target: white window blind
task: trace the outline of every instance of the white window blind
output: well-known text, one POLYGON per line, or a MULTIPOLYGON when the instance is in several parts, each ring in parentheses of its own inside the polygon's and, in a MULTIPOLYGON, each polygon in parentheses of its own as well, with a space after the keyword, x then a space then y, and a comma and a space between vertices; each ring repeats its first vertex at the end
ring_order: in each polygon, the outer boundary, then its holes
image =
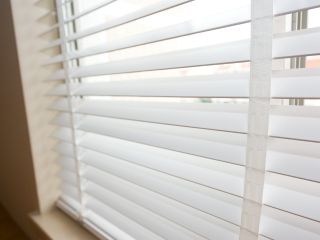
POLYGON ((291 14, 320 7, 320 0, 228 0, 224 1, 206 0, 129 0, 69 1, 55 0, 58 23, 47 30, 59 29, 59 38, 49 43, 41 51, 60 48, 60 54, 47 60, 44 65, 63 66, 46 80, 58 82, 49 94, 58 98, 52 108, 59 113, 52 123, 58 126, 54 136, 59 142, 55 149, 60 155, 61 196, 58 205, 103 239, 135 239, 210 240, 293 239, 320 240, 320 149, 320 68, 314 67, 292 68, 293 59, 320 55, 320 26, 303 29, 287 30, 285 26, 291 14))

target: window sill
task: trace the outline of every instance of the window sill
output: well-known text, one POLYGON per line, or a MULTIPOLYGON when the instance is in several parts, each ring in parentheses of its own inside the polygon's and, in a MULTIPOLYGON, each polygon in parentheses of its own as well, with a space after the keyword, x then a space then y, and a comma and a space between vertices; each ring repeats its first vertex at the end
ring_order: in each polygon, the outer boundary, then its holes
POLYGON ((54 209, 44 214, 34 214, 30 215, 31 221, 35 224, 38 238, 42 240, 60 240, 64 239, 73 240, 97 240, 97 238, 78 223, 71 218, 67 215, 57 208, 54 209))

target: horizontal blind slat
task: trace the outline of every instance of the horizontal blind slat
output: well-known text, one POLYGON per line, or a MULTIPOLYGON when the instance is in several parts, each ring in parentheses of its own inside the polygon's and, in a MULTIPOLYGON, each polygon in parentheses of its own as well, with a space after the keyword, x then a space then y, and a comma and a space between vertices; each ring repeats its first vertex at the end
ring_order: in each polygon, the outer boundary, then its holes
POLYGON ((234 42, 225 44, 211 46, 165 53, 156 55, 134 58, 90 66, 75 68, 71 70, 71 77, 85 77, 112 74, 125 73, 156 70, 177 68, 197 66, 227 63, 243 62, 249 60, 249 41, 244 40, 234 42))
POLYGON ((52 25, 40 33, 39 36, 43 36, 51 32, 51 31, 58 30, 59 26, 59 24, 54 24, 52 25))
POLYGON ((64 80, 65 78, 65 73, 64 69, 59 69, 61 70, 58 70, 51 75, 48 79, 50 81, 64 80))
POLYGON ((76 172, 76 170, 75 159, 60 156, 58 160, 59 164, 63 169, 67 169, 68 171, 72 171, 76 172))
POLYGON ((247 105, 230 107, 228 111, 228 105, 192 103, 180 103, 176 104, 172 103, 161 103, 125 102, 90 100, 86 100, 77 108, 76 112, 84 114, 115 118, 149 122, 192 127, 240 132, 247 132, 247 105))
POLYGON ((65 97, 70 94, 69 93, 67 89, 67 87, 65 83, 61 84, 59 84, 55 87, 51 89, 48 93, 49 96, 56 96, 65 97))
POLYGON ((63 197, 64 196, 66 196, 72 199, 76 202, 79 202, 79 199, 78 190, 76 186, 77 185, 73 185, 69 183, 66 183, 66 182, 60 187, 61 189, 63 197))
POLYGON ((63 113, 65 114, 60 114, 55 118, 54 118, 52 122, 53 124, 61 127, 72 128, 71 119, 71 115, 68 113, 63 113))
POLYGON ((56 151, 64 156, 68 157, 69 158, 73 158, 73 159, 75 158, 73 149, 73 145, 69 143, 59 143, 59 145, 58 143, 54 149, 56 150, 56 151))
POLYGON ((288 13, 295 12, 301 10, 309 9, 313 8, 318 7, 320 6, 320 1, 318 0, 301 0, 297 1, 285 0, 273 0, 274 2, 274 11, 273 11, 275 15, 287 14, 288 13))
POLYGON ((60 46, 62 43, 63 42, 62 39, 58 38, 60 39, 56 39, 50 42, 40 49, 40 51, 45 51, 55 47, 60 47, 60 46))
POLYGON ((67 169, 62 169, 59 174, 60 178, 62 179, 63 183, 68 183, 74 186, 77 186, 77 177, 76 173, 67 169))
POLYGON ((169 178, 164 175, 126 162, 119 159, 116 159, 109 156, 88 150, 84 155, 82 161, 88 165, 102 170, 140 186, 163 195, 201 211, 239 225, 240 221, 241 202, 241 198, 228 194, 217 191, 187 182, 182 186, 183 181, 176 178, 169 178))
POLYGON ((281 175, 273 173, 267 173, 265 181, 263 203, 267 205, 311 219, 320 222, 320 207, 319 203, 320 199, 320 183, 312 182, 292 177, 286 176, 281 175))
POLYGON ((169 1, 162 0, 157 3, 138 10, 108 22, 76 33, 68 36, 67 40, 70 41, 85 37, 101 31, 113 28, 130 22, 162 11, 193 1, 194 0, 172 0, 168 2, 169 1))
POLYGON ((299 56, 315 55, 320 53, 320 48, 319 44, 320 40, 320 28, 314 28, 310 29, 307 29, 283 33, 276 35, 273 41, 273 52, 272 54, 273 58, 279 58, 299 56))
POLYGON ((72 89, 75 95, 94 96, 126 96, 159 97, 248 97, 249 86, 248 88, 249 74, 247 73, 235 73, 233 74, 217 74, 202 76, 190 76, 171 78, 161 78, 137 80, 123 81, 98 82, 94 83, 82 83, 78 85, 74 85, 72 89))
POLYGON ((89 14, 95 11, 95 10, 99 10, 99 9, 108 5, 112 3, 118 1, 116 0, 104 0, 104 1, 80 12, 66 19, 64 19, 64 23, 67 23, 75 20, 79 18, 89 14))
MULTIPOLYGON (((118 211, 104 203, 103 204, 103 200, 97 199, 91 196, 88 196, 88 200, 86 206, 89 209, 99 216, 114 224, 123 231, 134 239, 146 239, 165 240, 151 231, 140 224, 135 221, 129 218, 124 214, 118 211)), ((99 225, 105 232, 109 233, 109 232, 105 225, 99 225)), ((91 220, 90 214, 88 214, 89 219, 91 220)), ((96 223, 95 219, 92 219, 96 223)), ((122 240, 127 240, 126 238, 122 240)))
MULTIPOLYGON (((109 215, 111 215, 109 212, 108 217, 102 217, 105 215, 99 211, 100 212, 96 213, 92 210, 97 208, 96 203, 99 201, 95 201, 93 204, 91 201, 94 201, 93 198, 90 198, 90 203, 86 204, 89 206, 94 205, 94 207, 89 207, 90 210, 88 210, 86 215, 84 219, 84 224, 95 232, 100 234, 107 239, 114 240, 112 239, 125 240, 135 240, 134 238, 124 231, 124 228, 119 229, 119 227, 115 225, 116 220, 119 220, 120 216, 120 215, 114 218, 113 218, 109 215), (110 222, 110 217, 114 221, 110 222)), ((129 224, 133 225, 131 222, 129 223, 125 221, 127 219, 123 218, 122 217, 122 222, 120 225, 124 224, 125 225, 129 224)), ((106 210, 105 208, 102 209, 106 210)))
POLYGON ((208 239, 236 239, 237 235, 222 228, 217 223, 218 219, 212 219, 208 217, 199 217, 205 214, 198 213, 191 208, 185 207, 181 207, 176 203, 173 200, 167 199, 157 194, 120 179, 93 169, 90 169, 86 177, 91 181, 137 204, 142 207, 151 211, 158 215, 166 218, 200 235, 202 235, 208 239))
POLYGON ((242 134, 228 133, 227 132, 211 131, 200 129, 194 129, 182 127, 170 126, 163 126, 158 124, 146 123, 142 123, 126 120, 102 118, 100 117, 86 116, 83 122, 79 125, 79 129, 95 133, 123 139, 131 141, 173 150, 187 153, 242 165, 244 164, 245 154, 245 148, 246 136, 242 134))
POLYGON ((145 209, 134 203, 112 192, 97 185, 89 183, 86 192, 87 193, 102 201, 122 214, 124 214, 131 219, 144 226, 156 234, 164 238, 169 239, 181 239, 192 240, 194 239, 205 240, 205 238, 186 230, 171 222, 166 219, 159 216, 146 209, 145 209), (152 218, 152 221, 149 219, 152 218))
POLYGON ((273 76, 271 88, 271 97, 276 98, 320 98, 320 80, 319 82, 320 69, 316 68, 312 69, 308 68, 301 69, 279 70, 273 72, 273 76))
POLYGON ((71 197, 70 197, 66 195, 61 195, 57 202, 57 206, 61 209, 65 211, 69 214, 76 219, 77 218, 78 218, 80 210, 80 203, 76 200, 71 197))
POLYGON ((264 206, 262 210, 262 217, 260 225, 260 233, 272 239, 297 239, 314 240, 318 240, 320 236, 320 227, 319 229, 320 223, 295 215, 276 209, 270 207, 264 206))
POLYGON ((118 50, 153 43, 170 39, 189 35, 231 26, 232 26, 249 22, 250 18, 250 10, 249 6, 247 7, 243 7, 236 10, 231 10, 224 14, 218 13, 211 16, 207 16, 204 21, 203 17, 193 19, 173 25, 141 33, 136 34, 126 38, 117 39, 117 41, 111 41, 106 45, 102 45, 69 53, 68 55, 71 59, 85 57, 89 56, 118 50))
POLYGON ((270 136, 287 138, 304 140, 311 141, 320 142, 320 130, 319 119, 315 117, 305 117, 283 116, 279 116, 270 115, 270 125, 269 134, 270 136))
MULTIPOLYGON (((249 89, 248 82, 249 75, 246 73, 237 73, 233 74, 218 74, 203 76, 193 76, 170 78, 140 79, 142 80, 99 82, 75 84, 71 85, 72 93, 77 96, 129 96, 152 97, 216 97, 247 98, 249 89)), ((271 96, 274 98, 320 98, 318 89, 319 81, 318 82, 319 69, 294 69, 288 70, 275 71, 273 75, 271 89, 271 96)), ((63 96, 67 95, 66 85, 61 84, 54 88, 48 93, 51 95, 63 96)))
POLYGON ((63 97, 64 98, 60 98, 53 103, 50 107, 50 109, 60 111, 66 112, 70 112, 71 108, 70 110, 68 99, 63 97))
POLYGON ((174 176, 209 187, 233 194, 240 196, 243 194, 243 185, 244 171, 243 167, 193 156, 178 153, 144 145, 98 135, 87 133, 80 141, 79 146, 108 155, 131 163, 174 176), (181 172, 176 170, 178 169, 185 169, 181 172))
POLYGON ((320 178, 319 174, 320 168, 320 161, 319 143, 310 142, 293 140, 289 139, 282 139, 271 137, 269 140, 269 148, 267 153, 266 166, 266 170, 287 175, 294 176, 301 178, 320 182, 320 178))
POLYGON ((72 142, 72 130, 69 128, 63 127, 61 127, 55 131, 52 136, 56 138, 65 142, 73 143, 72 142))
POLYGON ((64 56, 60 54, 58 55, 56 55, 45 61, 44 61, 43 65, 47 65, 60 63, 64 61, 64 56))
MULTIPOLYGON (((137 58, 122 60, 108 63, 71 69, 71 77, 85 77, 112 74, 167 69, 187 67, 218 64, 250 61, 249 52, 249 40, 242 40, 239 41, 218 45, 185 50, 137 58)), ((305 30, 298 31, 298 33, 288 34, 274 39, 273 52, 273 58, 306 55, 311 55, 320 53, 320 46, 316 43, 320 41, 320 31, 307 29, 305 30), (300 45, 301 41, 306 44, 300 45)), ((61 78, 61 74, 59 71, 51 76, 51 79, 61 78)))

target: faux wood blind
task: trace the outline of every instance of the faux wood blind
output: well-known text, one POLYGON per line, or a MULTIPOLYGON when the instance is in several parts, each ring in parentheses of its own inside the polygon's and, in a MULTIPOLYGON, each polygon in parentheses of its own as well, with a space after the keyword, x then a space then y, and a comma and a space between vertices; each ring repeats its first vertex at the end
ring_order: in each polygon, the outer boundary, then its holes
POLYGON ((45 65, 62 64, 62 68, 47 79, 58 84, 49 94, 59 98, 52 108, 60 112, 54 122, 58 127, 54 137, 60 140, 55 150, 60 154, 62 195, 57 204, 102 238, 124 240, 133 239, 212 240, 291 239, 320 240, 320 106, 296 105, 289 104, 292 99, 308 99, 315 100, 320 98, 320 68, 285 68, 283 64, 291 58, 320 54, 320 28, 275 32, 275 20, 295 12, 320 7, 319 0, 278 0, 226 1, 220 10, 221 1, 191 0, 155 0, 151 1, 113 0, 100 1, 79 12, 70 11, 70 6, 76 6, 76 2, 56 0, 56 5, 59 24, 51 28, 59 27, 60 37, 43 49, 61 47, 61 54, 48 60, 45 65), (83 29, 76 22, 100 11, 105 13, 106 20, 83 29), (179 10, 196 12, 171 23, 169 16, 179 10), (169 24, 153 24, 154 18, 169 24), (122 33, 116 37, 117 29, 122 33))

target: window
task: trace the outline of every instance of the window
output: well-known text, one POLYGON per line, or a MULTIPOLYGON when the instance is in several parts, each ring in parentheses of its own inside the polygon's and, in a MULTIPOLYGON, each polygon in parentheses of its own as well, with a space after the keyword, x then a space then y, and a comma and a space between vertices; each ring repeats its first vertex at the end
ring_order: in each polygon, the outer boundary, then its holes
POLYGON ((58 205, 104 239, 224 239, 320 239, 320 151, 319 103, 320 91, 318 56, 320 52, 320 32, 317 24, 320 1, 261 0, 257 1, 171 0, 136 0, 56 1, 60 38, 48 45, 47 49, 61 47, 61 53, 45 64, 63 65, 49 80, 60 83, 50 93, 59 98, 52 108, 60 112, 54 122, 57 126, 55 137, 60 140, 56 150, 60 153, 62 192, 58 205), (301 18, 308 19, 308 24, 301 24, 301 18))

